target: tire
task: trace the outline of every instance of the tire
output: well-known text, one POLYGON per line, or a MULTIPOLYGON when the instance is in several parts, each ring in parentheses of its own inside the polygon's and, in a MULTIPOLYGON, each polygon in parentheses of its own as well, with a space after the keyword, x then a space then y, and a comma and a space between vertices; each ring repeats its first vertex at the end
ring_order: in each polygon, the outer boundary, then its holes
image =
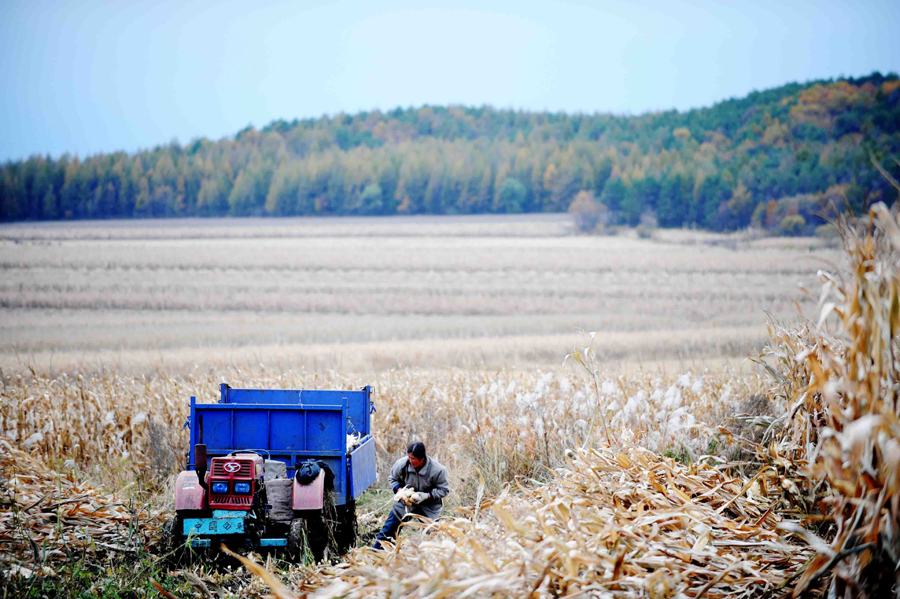
POLYGON ((173 519, 165 522, 162 528, 160 547, 161 551, 166 554, 174 550, 175 544, 175 520, 173 519))
POLYGON ((323 500, 323 508, 318 510, 299 512, 305 518, 307 546, 316 562, 323 562, 339 552, 335 537, 335 533, 338 527, 338 511, 333 502, 333 495, 330 491, 326 491, 323 500))
POLYGON ((336 529, 334 535, 339 555, 344 555, 355 546, 358 536, 358 523, 357 519, 355 501, 352 500, 347 502, 344 506, 337 508, 337 518, 336 529))
POLYGON ((185 538, 181 531, 181 518, 177 516, 163 524, 159 548, 161 557, 166 560, 171 564, 176 564, 183 558, 185 538))
POLYGON ((304 518, 293 518, 290 523, 287 545, 289 558, 293 561, 301 561, 307 549, 307 541, 308 537, 307 532, 306 522, 304 518))
POLYGON ((330 531, 326 520, 322 511, 308 512, 305 521, 308 547, 313 557, 316 562, 321 562, 325 560, 329 543, 330 531))
POLYGON ((338 509, 334 506, 332 493, 326 491, 323 501, 323 508, 318 510, 295 511, 290 526, 288 538, 288 548, 291 559, 300 560, 306 552, 310 553, 316 562, 324 561, 338 552, 338 547, 334 537, 338 527, 338 509))

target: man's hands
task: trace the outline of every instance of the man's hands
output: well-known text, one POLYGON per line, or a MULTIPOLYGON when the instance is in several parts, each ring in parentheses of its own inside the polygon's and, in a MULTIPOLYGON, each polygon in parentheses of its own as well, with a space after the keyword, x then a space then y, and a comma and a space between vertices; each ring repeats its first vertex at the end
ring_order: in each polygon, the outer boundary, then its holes
POLYGON ((397 501, 403 502, 407 505, 419 504, 430 498, 430 494, 423 492, 415 492, 413 487, 405 487, 397 491, 394 498, 397 501))
POLYGON ((408 506, 416 503, 414 497, 416 493, 413 487, 405 487, 398 490, 395 495, 394 500, 404 503, 408 506))

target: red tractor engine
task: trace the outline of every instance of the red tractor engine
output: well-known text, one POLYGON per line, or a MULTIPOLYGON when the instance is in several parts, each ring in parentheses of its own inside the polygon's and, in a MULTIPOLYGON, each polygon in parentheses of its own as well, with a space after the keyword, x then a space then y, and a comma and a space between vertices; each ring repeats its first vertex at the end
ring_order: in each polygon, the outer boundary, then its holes
POLYGON ((239 453, 231 456, 212 458, 208 484, 208 504, 210 509, 239 510, 250 510, 254 503, 254 497, 259 491, 261 482, 264 476, 264 459, 257 454, 245 453, 239 453))

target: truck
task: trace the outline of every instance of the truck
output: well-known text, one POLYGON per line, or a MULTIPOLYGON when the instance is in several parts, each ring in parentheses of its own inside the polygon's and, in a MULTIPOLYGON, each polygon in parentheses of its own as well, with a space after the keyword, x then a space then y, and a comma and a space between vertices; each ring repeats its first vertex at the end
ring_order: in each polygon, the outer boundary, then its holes
POLYGON ((174 493, 175 515, 164 527, 163 543, 175 551, 181 548, 197 549, 218 547, 285 550, 289 556, 312 555, 318 562, 335 553, 344 553, 355 541, 358 533, 355 504, 360 495, 376 481, 375 444, 371 433, 372 389, 369 385, 359 390, 326 390, 238 389, 222 383, 217 403, 198 403, 195 396, 190 398, 190 414, 185 425, 191 431, 185 469, 177 476, 174 493))

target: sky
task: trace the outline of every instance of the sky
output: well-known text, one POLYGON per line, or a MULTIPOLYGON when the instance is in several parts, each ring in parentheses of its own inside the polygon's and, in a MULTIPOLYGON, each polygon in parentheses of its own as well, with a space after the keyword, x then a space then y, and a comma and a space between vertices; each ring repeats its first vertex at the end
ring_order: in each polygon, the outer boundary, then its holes
POLYGON ((900 71, 900 1, 823 1, 685 2, 674 0, 615 2, 375 2, 134 0, 59 2, 43 0, 0 0, 0 160, 15 160, 39 153, 85 155, 120 150, 132 152, 177 140, 183 144, 200 137, 220 140, 251 124, 259 129, 271 121, 430 104, 491 105, 500 108, 629 114, 671 109, 686 110, 789 82, 900 71))

